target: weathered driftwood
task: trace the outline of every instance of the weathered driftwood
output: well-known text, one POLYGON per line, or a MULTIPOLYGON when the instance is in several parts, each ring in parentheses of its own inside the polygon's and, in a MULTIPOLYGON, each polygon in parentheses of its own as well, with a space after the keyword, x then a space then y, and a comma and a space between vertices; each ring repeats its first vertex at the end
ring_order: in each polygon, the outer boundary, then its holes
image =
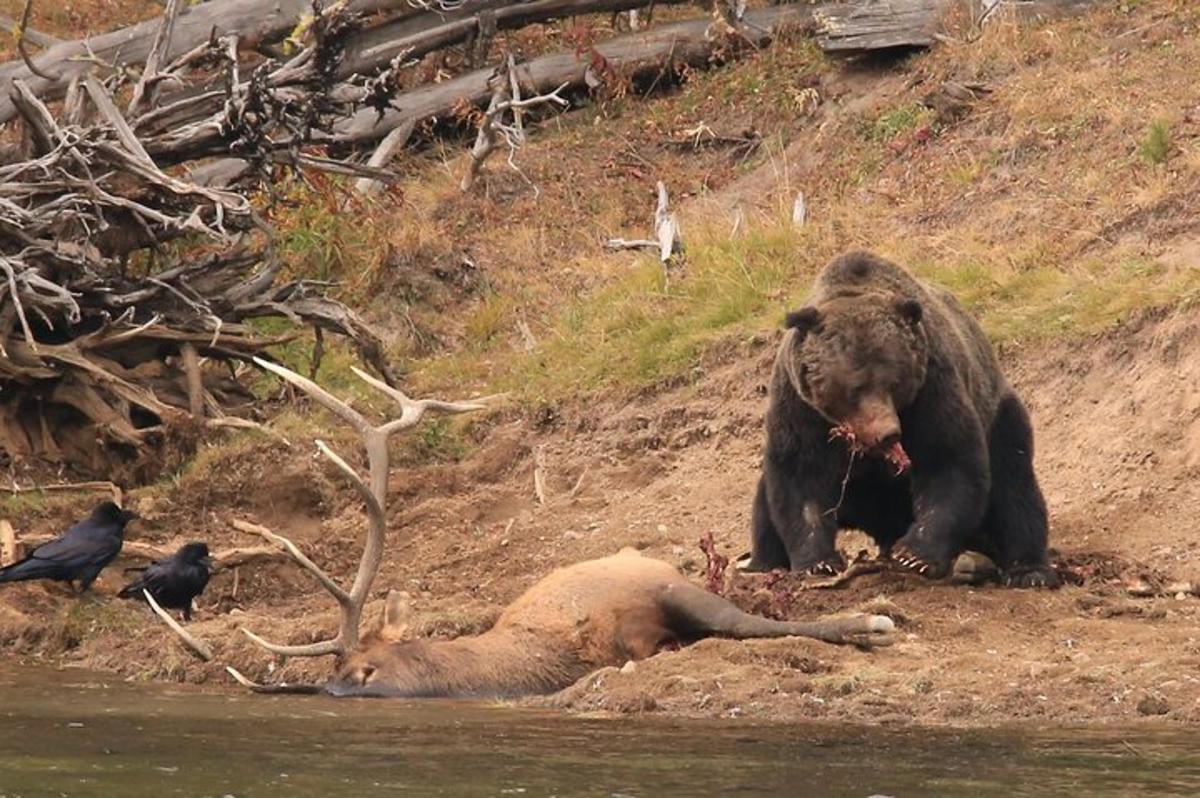
MULTIPOLYGON (((707 19, 694 19, 660 26, 595 44, 593 59, 579 57, 574 51, 538 57, 518 66, 516 71, 523 90, 537 94, 546 93, 565 83, 573 90, 588 86, 587 76, 597 79, 593 66, 596 56, 627 79, 635 79, 686 66, 698 66, 706 63, 717 51, 729 52, 731 45, 763 46, 784 26, 800 24, 810 18, 809 8, 783 6, 746 13, 747 29, 745 40, 712 39, 708 35, 712 23, 707 19)), ((482 69, 437 84, 425 85, 399 95, 393 105, 381 113, 367 107, 334 126, 331 142, 349 144, 377 141, 393 129, 410 120, 420 123, 434 118, 464 102, 482 108, 493 94, 488 84, 493 69, 482 69)))
MULTIPOLYGON (((464 3, 447 12, 430 11, 423 15, 405 15, 351 36, 346 45, 347 53, 337 72, 339 77, 372 72, 401 54, 413 58, 450 47, 471 42, 483 31, 488 38, 498 30, 518 29, 532 24, 588 14, 618 12, 645 6, 646 0, 478 0, 464 3)), ((664 5, 689 2, 692 0, 657 0, 664 5)))
MULTIPOLYGON (((376 114, 388 106, 403 107, 401 97, 390 103, 379 103, 378 87, 389 82, 383 78, 363 79, 430 53, 470 42, 484 23, 502 28, 517 28, 576 14, 604 12, 632 7, 645 0, 526 0, 492 8, 482 1, 465 4, 452 13, 425 12, 425 16, 404 15, 366 30, 350 28, 339 34, 339 59, 330 71, 325 92, 327 102, 345 107, 349 113, 354 105, 376 114)), ((147 150, 159 161, 177 162, 222 152, 221 118, 226 94, 215 89, 197 93, 194 89, 163 97, 162 107, 134 121, 134 129, 147 139, 147 150)), ((260 78, 263 84, 283 94, 312 80, 316 63, 310 61, 277 69, 260 78)), ((195 178, 210 185, 210 171, 204 171, 195 178)), ((238 176, 243 173, 233 169, 228 174, 238 176)), ((672 3, 684 0, 665 0, 672 3)))
MULTIPOLYGON (((33 60, 39 71, 52 75, 53 80, 38 77, 22 61, 0 65, 0 122, 7 122, 16 116, 16 109, 9 96, 14 80, 25 80, 36 97, 59 97, 66 91, 71 81, 100 65, 119 67, 142 64, 150 54, 161 27, 161 19, 152 19, 130 27, 80 40, 55 43, 33 60)), ((311 11, 311 0, 214 0, 208 3, 186 6, 180 13, 172 34, 170 47, 166 49, 165 61, 173 60, 215 38, 235 31, 243 41, 255 44, 280 40, 297 25, 302 16, 311 11)), ((348 10, 372 13, 409 6, 407 0, 350 0, 348 10)))
MULTIPOLYGON (((395 382, 380 340, 350 309, 324 296, 324 285, 306 281, 278 282, 280 266, 247 193, 198 185, 161 168, 99 80, 88 74, 79 83, 79 93, 57 117, 21 79, 13 82, 13 97, 26 133, 28 157, 0 167, 0 449, 14 458, 33 456, 69 462, 81 472, 107 472, 161 440, 169 425, 186 422, 213 427, 256 427, 253 421, 223 417, 254 398, 228 369, 204 368, 204 363, 244 363, 288 337, 257 335, 246 321, 271 315, 343 334, 357 343, 363 356, 390 384, 395 382), (202 251, 171 256, 161 251, 161 244, 184 234, 196 237, 202 251)), ((256 144, 265 127, 247 117, 269 111, 275 123, 290 130, 281 161, 361 173, 362 169, 298 151, 310 133, 300 122, 310 111, 302 104, 271 105, 278 99, 251 78, 239 79, 237 39, 231 36, 204 47, 228 72, 230 91, 221 123, 265 173, 273 163, 271 148, 256 144)), ((152 54, 150 78, 139 86, 145 96, 152 96, 156 75, 182 72, 152 54)), ((320 37, 300 55, 319 61, 328 42, 320 37)), ((155 51, 164 53, 170 41, 164 24, 155 51)), ((320 19, 315 25, 325 34, 337 20, 320 19)))
MULTIPOLYGON (((404 0, 360 0, 348 3, 346 13, 372 14, 386 12, 382 22, 357 24, 339 44, 342 51, 331 76, 339 80, 376 73, 398 56, 414 58, 475 40, 484 26, 493 32, 584 14, 616 12, 643 6, 647 0, 470 0, 440 4, 411 4, 404 0)), ((53 81, 39 76, 20 63, 0 65, 0 123, 13 118, 15 110, 5 97, 12 79, 24 80, 35 97, 59 97, 73 79, 100 65, 126 67, 144 63, 153 55, 163 27, 160 20, 150 20, 126 29, 80 41, 58 43, 33 60, 38 71, 54 76, 53 81)), ((249 0, 218 0, 181 10, 168 40, 170 46, 160 49, 159 63, 169 62, 203 46, 206 41, 235 32, 245 44, 256 47, 280 41, 310 9, 311 0, 278 0, 269 4, 249 0)), ((187 98, 191 122, 213 112, 212 102, 220 103, 220 91, 199 99, 192 92, 163 99, 168 106, 187 98)), ((157 62, 144 71, 157 76, 157 62)), ((689 0, 658 0, 662 3, 681 3, 689 0)))
POLYGON ((657 200, 653 220, 655 240, 643 239, 628 240, 621 238, 611 238, 606 241, 605 248, 610 250, 649 249, 657 250, 661 261, 666 264, 674 255, 683 253, 684 246, 678 221, 674 213, 670 211, 668 194, 665 184, 659 180, 656 185, 657 200))
MULTIPOLYGON (((732 36, 712 36, 710 19, 694 19, 665 25, 597 43, 584 57, 573 51, 542 56, 516 66, 514 71, 521 90, 528 94, 547 94, 566 84, 565 91, 583 90, 604 80, 597 74, 599 66, 630 80, 652 78, 681 68, 703 66, 716 54, 734 55, 740 47, 763 47, 784 27, 805 24, 811 17, 810 8, 785 6, 746 13, 743 32, 732 36)), ((425 123, 434 122, 467 105, 484 109, 495 93, 490 82, 495 69, 485 67, 439 83, 425 84, 398 94, 384 107, 364 107, 333 123, 329 133, 314 133, 313 140, 338 146, 357 147, 375 144, 397 129, 419 128, 425 123)), ((194 170, 189 179, 200 185, 227 185, 250 172, 250 165, 240 158, 219 158, 194 170)), ((230 149, 217 123, 193 126, 187 145, 196 153, 216 153, 230 149)), ((164 141, 147 143, 147 147, 156 158, 168 153, 175 146, 164 141)), ((387 163, 381 159, 372 161, 372 165, 387 163)))
POLYGON ((850 2, 822 5, 814 9, 814 19, 817 25, 817 39, 820 47, 827 52, 854 53, 899 47, 926 47, 933 44, 939 31, 943 14, 956 4, 958 0, 865 0, 865 2, 850 2))

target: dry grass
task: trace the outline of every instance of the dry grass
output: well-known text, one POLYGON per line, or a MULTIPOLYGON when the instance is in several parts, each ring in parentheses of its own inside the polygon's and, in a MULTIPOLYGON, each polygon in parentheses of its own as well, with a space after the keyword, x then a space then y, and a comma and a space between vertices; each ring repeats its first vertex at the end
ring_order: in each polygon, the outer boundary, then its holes
POLYGON ((466 304, 463 348, 412 364, 421 382, 431 385, 489 383, 535 400, 561 399, 599 389, 635 389, 688 375, 707 346, 728 335, 773 327, 784 308, 802 301, 810 277, 826 260, 851 247, 873 248, 950 287, 973 309, 997 341, 1021 341, 1103 329, 1140 308, 1194 301, 1200 294, 1200 269, 1195 261, 1196 214, 1200 209, 1200 120, 1190 76, 1200 70, 1199 9, 1165 0, 1031 29, 997 25, 972 45, 947 46, 901 65, 910 86, 898 79, 862 100, 855 98, 876 76, 834 78, 820 58, 794 46, 697 79, 638 113, 640 126, 628 125, 628 109, 598 126, 573 126, 543 138, 521 155, 523 167, 546 188, 539 214, 526 198, 454 198, 435 180, 422 183, 417 202, 427 208, 470 207, 485 221, 481 230, 459 215, 457 231, 489 248, 487 268, 493 291, 484 302, 466 304), (625 219, 625 230, 644 229, 649 187, 634 173, 590 178, 607 189, 577 201, 555 191, 563 176, 634 146, 653 153, 653 168, 690 194, 683 220, 690 247, 685 266, 667 277, 651 259, 597 254, 597 239, 625 219), (695 155, 673 160, 637 131, 680 129, 687 118, 717 124, 754 124, 767 140, 752 163, 712 177, 712 162, 695 155), (920 101, 945 79, 985 82, 992 90, 964 120, 939 123, 920 101), (773 112, 816 74, 825 106, 815 121, 773 112), (803 187, 812 221, 799 232, 788 224, 792 198, 803 187), (807 69, 788 87, 762 79, 799 56, 807 69), (750 212, 737 238, 730 240, 730 193, 750 212), (527 354, 512 329, 518 316, 533 328, 539 346, 527 354), (718 110, 738 107, 736 123, 718 110), (631 184, 647 196, 632 203, 631 184))

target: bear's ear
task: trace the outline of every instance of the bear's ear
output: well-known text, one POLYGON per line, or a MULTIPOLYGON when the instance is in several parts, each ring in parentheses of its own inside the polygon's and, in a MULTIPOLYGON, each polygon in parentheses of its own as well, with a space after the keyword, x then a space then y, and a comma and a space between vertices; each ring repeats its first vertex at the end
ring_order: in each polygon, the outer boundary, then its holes
POLYGON ((785 328, 790 329, 795 329, 799 334, 803 335, 811 331, 820 323, 821 317, 818 309, 810 306, 797 311, 788 313, 785 319, 785 328))
POLYGON ((919 323, 923 317, 923 309, 921 305, 917 300, 911 299, 903 299, 896 302, 896 308, 901 317, 913 326, 919 323))

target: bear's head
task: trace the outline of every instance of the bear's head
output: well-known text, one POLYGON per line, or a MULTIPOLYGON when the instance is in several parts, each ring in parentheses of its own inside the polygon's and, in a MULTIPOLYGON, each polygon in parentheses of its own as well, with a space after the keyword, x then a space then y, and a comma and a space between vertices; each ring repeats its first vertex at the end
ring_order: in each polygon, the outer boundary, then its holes
POLYGON ((920 302, 878 293, 835 298, 788 314, 786 324, 790 330, 783 357, 789 380, 802 399, 826 418, 835 428, 848 432, 857 446, 879 453, 899 441, 901 433, 899 413, 914 401, 925 380, 929 349, 920 302))

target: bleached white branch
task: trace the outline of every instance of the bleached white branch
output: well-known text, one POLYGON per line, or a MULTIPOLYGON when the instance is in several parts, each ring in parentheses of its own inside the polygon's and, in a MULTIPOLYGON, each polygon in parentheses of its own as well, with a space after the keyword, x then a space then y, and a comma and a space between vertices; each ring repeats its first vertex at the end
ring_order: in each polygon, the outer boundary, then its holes
POLYGON ((524 142, 524 130, 520 115, 522 110, 544 104, 555 104, 561 107, 568 107, 570 102, 560 95, 570 85, 567 81, 551 92, 533 97, 521 99, 519 95, 519 85, 515 77, 515 64, 510 56, 496 76, 493 95, 482 117, 469 164, 460 184, 461 190, 465 192, 472 188, 484 163, 502 140, 507 145, 509 152, 507 162, 511 168, 524 176, 514 161, 515 152, 524 142), (514 122, 511 126, 503 124, 501 120, 506 111, 513 114, 514 122))

